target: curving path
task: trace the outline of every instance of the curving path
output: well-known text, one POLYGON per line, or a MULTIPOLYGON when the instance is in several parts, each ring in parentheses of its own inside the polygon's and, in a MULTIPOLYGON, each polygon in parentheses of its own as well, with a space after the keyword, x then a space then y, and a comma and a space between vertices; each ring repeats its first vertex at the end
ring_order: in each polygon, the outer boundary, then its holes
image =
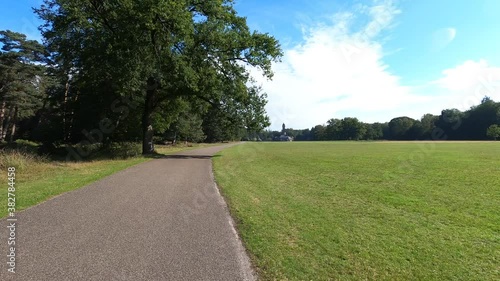
POLYGON ((62 195, 17 214, 17 261, 15 274, 7 273, 7 220, 1 220, 0 236, 1 262, 0 280, 179 280, 255 280, 248 258, 235 231, 225 203, 218 191, 213 179, 211 157, 214 153, 230 145, 225 145, 189 151, 140 164, 117 173, 85 187, 62 195))

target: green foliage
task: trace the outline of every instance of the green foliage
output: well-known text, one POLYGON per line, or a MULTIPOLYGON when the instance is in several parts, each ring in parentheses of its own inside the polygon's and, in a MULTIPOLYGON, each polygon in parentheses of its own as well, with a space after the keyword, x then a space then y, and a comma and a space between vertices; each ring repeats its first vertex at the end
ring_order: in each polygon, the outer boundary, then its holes
POLYGON ((311 135, 313 136, 312 139, 315 140, 326 140, 327 138, 325 126, 321 125, 317 125, 311 129, 311 135))
POLYGON ((415 120, 411 118, 407 117, 399 117, 392 119, 389 123, 389 131, 391 138, 391 139, 400 140, 409 139, 408 137, 408 133, 414 124, 415 120))
POLYGON ((78 151, 83 151, 85 156, 89 158, 91 158, 102 151, 103 147, 102 143, 87 143, 83 142, 78 144, 72 147, 78 151))
POLYGON ((487 132, 487 136, 496 140, 499 138, 500 138, 500 126, 496 124, 495 124, 488 127, 487 132))
POLYGON ((19 33, 8 30, 4 30, 0 32, 0 43, 2 47, 0 51, 0 140, 8 139, 12 140, 16 132, 16 125, 21 121, 35 115, 36 111, 42 107, 45 91, 46 82, 45 75, 45 67, 41 64, 46 61, 46 52, 44 46, 33 40, 27 40, 24 34, 19 33))
POLYGON ((419 137, 422 139, 428 139, 426 140, 432 139, 432 133, 436 127, 436 122, 439 118, 439 116, 437 116, 430 114, 426 114, 421 118, 420 122, 422 130, 421 134, 419 137))
POLYGON ((464 113, 465 116, 462 118, 460 128, 457 130, 460 137, 467 139, 473 139, 477 140, 484 139, 488 139, 486 133, 489 127, 494 124, 500 124, 500 103, 496 103, 486 96, 479 105, 473 107, 469 110, 464 113))
POLYGON ((29 140, 19 139, 17 139, 14 143, 19 146, 28 147, 38 147, 39 145, 40 144, 29 140))
POLYGON ((366 129, 365 138, 367 140, 380 140, 384 138, 384 130, 389 127, 388 126, 387 124, 375 123, 371 124, 365 124, 366 129))
POLYGON ((458 138, 458 131, 462 127, 465 114, 457 109, 446 109, 441 112, 441 114, 435 124, 437 128, 447 132, 446 137, 453 139, 458 138))
POLYGON ((206 140, 204 141, 211 143, 216 142, 220 142, 228 140, 240 140, 246 135, 247 131, 243 124, 243 120, 234 115, 234 112, 227 110, 221 110, 216 107, 211 107, 204 116, 202 125, 204 133, 206 134, 206 140))
POLYGON ((21 152, 25 152, 31 154, 37 154, 40 146, 38 143, 27 140, 21 139, 19 139, 14 142, 8 143, 9 142, 4 142, 0 144, 0 148, 4 150, 15 150, 21 152))
MULTIPOLYGON (((127 96, 143 98, 137 110, 141 116, 141 127, 144 153, 152 152, 149 144, 155 132, 162 134, 177 117, 179 110, 169 110, 181 96, 193 106, 198 99, 217 106, 239 102, 252 97, 251 90, 247 89, 249 74, 243 64, 260 68, 267 77, 272 77, 271 63, 279 59, 281 52, 278 42, 270 35, 250 31, 244 18, 237 15, 230 0, 190 1, 172 1, 168 0, 154 1, 123 0, 115 1, 47 0, 36 12, 47 23, 42 27, 43 34, 48 43, 48 48, 54 52, 54 60, 63 71, 71 74, 73 91, 86 91, 87 101, 79 100, 82 105, 100 105, 95 108, 83 109, 86 113, 94 111, 95 120, 80 127, 93 126, 105 116, 124 126, 131 122, 109 112, 109 106, 117 98, 127 96)), ((266 123, 263 113, 258 106, 250 117, 249 126, 258 128, 260 123, 266 123)))
POLYGON ((125 159, 138 156, 141 155, 141 146, 139 143, 133 142, 117 142, 115 143, 111 143, 108 148, 105 149, 105 153, 109 155, 110 157, 114 158, 125 159))
POLYGON ((199 116, 195 114, 182 114, 177 121, 174 126, 178 136, 179 140, 187 141, 192 142, 200 142, 204 140, 205 136, 202 129, 202 124, 203 120, 199 116))
POLYGON ((247 129, 248 132, 259 132, 270 125, 269 117, 266 115, 265 106, 267 103, 267 93, 261 93, 262 89, 259 87, 250 87, 248 90, 248 94, 246 98, 242 104, 242 113, 244 120, 243 126, 247 129))
POLYGON ((367 130, 365 125, 356 118, 352 118, 348 117, 341 120, 335 119, 330 119, 326 127, 326 138, 329 140, 358 140, 364 138, 367 130))

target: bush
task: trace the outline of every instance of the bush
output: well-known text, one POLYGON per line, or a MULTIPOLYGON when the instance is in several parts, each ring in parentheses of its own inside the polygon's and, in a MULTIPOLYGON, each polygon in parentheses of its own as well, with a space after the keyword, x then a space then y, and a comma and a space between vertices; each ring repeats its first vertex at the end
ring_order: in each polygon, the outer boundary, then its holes
MULTIPOLYGON (((104 159, 117 158, 124 159, 141 155, 142 151, 142 147, 139 143, 131 142, 113 142, 115 143, 104 144, 100 143, 88 144, 79 144, 81 143, 69 147, 73 150, 80 156, 82 160, 93 160, 104 159)), ((63 149, 59 154, 63 153, 67 153, 67 149, 63 149)))
POLYGON ((39 145, 40 144, 32 141, 21 139, 17 139, 14 143, 19 146, 28 147, 38 147, 39 145))
POLYGON ((106 152, 109 153, 110 156, 114 158, 121 158, 126 159, 124 158, 136 157, 142 154, 142 148, 141 144, 133 142, 118 142, 116 143, 111 143, 108 148, 106 152))
POLYGON ((26 140, 20 139, 19 139, 12 143, 4 142, 0 142, 0 146, 2 149, 11 150, 16 150, 31 153, 36 153, 38 149, 39 145, 38 143, 26 140))
POLYGON ((39 151, 40 155, 42 153, 51 155, 53 159, 66 160, 64 159, 83 160, 89 160, 99 158, 106 157, 106 147, 104 147, 102 143, 90 143, 86 143, 68 144, 62 144, 46 143, 40 146, 39 151), (78 156, 71 156, 75 154, 78 156))
POLYGON ((500 138, 500 126, 496 124, 492 124, 487 130, 487 136, 496 140, 500 138))
POLYGON ((91 156, 96 153, 98 153, 101 149, 102 151, 103 145, 100 143, 92 143, 88 144, 78 144, 74 147, 78 149, 79 148, 83 151, 87 153, 88 153, 89 156, 91 156))

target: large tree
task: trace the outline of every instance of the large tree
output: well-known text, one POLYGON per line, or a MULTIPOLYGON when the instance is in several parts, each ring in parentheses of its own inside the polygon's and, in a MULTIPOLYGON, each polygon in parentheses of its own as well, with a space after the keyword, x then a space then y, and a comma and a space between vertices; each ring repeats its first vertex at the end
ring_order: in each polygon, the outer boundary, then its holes
POLYGON ((38 109, 42 106, 43 97, 45 92, 45 68, 43 64, 46 60, 46 53, 44 47, 36 41, 32 40, 28 40, 24 34, 7 30, 5 31, 0 31, 0 42, 2 45, 0 52, 0 140, 4 140, 9 135, 11 141, 16 131, 16 124, 21 120, 33 116, 38 109))
POLYGON ((361 122, 356 118, 347 117, 341 120, 337 119, 332 119, 328 120, 326 130, 326 138, 329 140, 358 140, 364 138, 367 130, 366 125, 361 122))
POLYGON ((132 97, 141 97, 142 113, 141 122, 144 154, 153 152, 152 139, 154 132, 154 115, 164 103, 183 97, 201 99, 213 106, 220 106, 221 100, 229 98, 241 99, 249 94, 247 84, 249 77, 245 65, 250 65, 261 69, 268 78, 272 77, 271 63, 282 55, 278 42, 270 35, 250 31, 244 18, 237 15, 231 0, 112 0, 108 1, 86 0, 45 0, 45 4, 35 12, 46 22, 41 29, 47 45, 53 52, 57 63, 72 73, 81 85, 101 85, 106 88, 106 92, 98 91, 100 95, 106 94, 117 98, 125 96, 132 97))
POLYGON ((465 112, 460 130, 461 131, 460 138, 463 139, 469 139, 479 140, 487 138, 486 131, 492 124, 496 124, 500 119, 500 103, 496 103, 488 97, 485 97, 479 105, 473 107, 469 110, 465 112))
POLYGON ((415 122, 415 120, 411 118, 404 116, 405 117, 400 117, 394 118, 390 121, 388 125, 389 127, 389 131, 391 139, 396 140, 406 140, 411 139, 411 137, 409 133, 411 129, 415 122))

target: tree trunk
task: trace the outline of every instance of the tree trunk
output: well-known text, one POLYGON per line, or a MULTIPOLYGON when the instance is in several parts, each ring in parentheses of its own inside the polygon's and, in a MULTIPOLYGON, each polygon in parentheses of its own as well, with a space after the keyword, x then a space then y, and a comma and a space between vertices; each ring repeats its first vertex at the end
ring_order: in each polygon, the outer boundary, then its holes
POLYGON ((14 141, 14 137, 16 129, 17 116, 17 112, 18 110, 17 105, 14 110, 12 121, 12 125, 10 135, 9 142, 13 143, 12 142, 14 141))
POLYGON ((80 93, 79 89, 76 93, 74 100, 72 102, 72 106, 70 114, 70 119, 68 131, 67 137, 67 141, 71 141, 72 133, 74 122, 74 114, 75 116, 74 110, 74 106, 78 100, 78 98, 80 93))
POLYGON ((151 117, 154 106, 154 97, 156 93, 156 82, 151 77, 148 81, 148 87, 146 91, 146 95, 144 109, 142 119, 143 142, 142 149, 142 155, 151 154, 154 152, 153 137, 153 133, 154 133, 152 125, 152 121, 151 117))
POLYGON ((1 139, 4 140, 5 140, 7 136, 8 130, 9 129, 11 125, 11 121, 13 116, 14 110, 13 106, 11 106, 9 110, 7 118, 5 122, 5 126, 3 126, 2 131, 1 139))
POLYGON ((48 100, 48 98, 44 98, 42 106, 43 107, 36 111, 34 119, 34 128, 38 127, 40 125, 44 112, 45 112, 48 100))
POLYGON ((0 106, 0 141, 2 141, 4 140, 3 133, 3 126, 5 115, 5 110, 6 104, 5 100, 3 100, 0 106))
POLYGON ((67 116, 67 107, 69 87, 69 80, 68 80, 65 86, 65 90, 63 102, 63 141, 66 142, 68 141, 68 135, 67 116))

